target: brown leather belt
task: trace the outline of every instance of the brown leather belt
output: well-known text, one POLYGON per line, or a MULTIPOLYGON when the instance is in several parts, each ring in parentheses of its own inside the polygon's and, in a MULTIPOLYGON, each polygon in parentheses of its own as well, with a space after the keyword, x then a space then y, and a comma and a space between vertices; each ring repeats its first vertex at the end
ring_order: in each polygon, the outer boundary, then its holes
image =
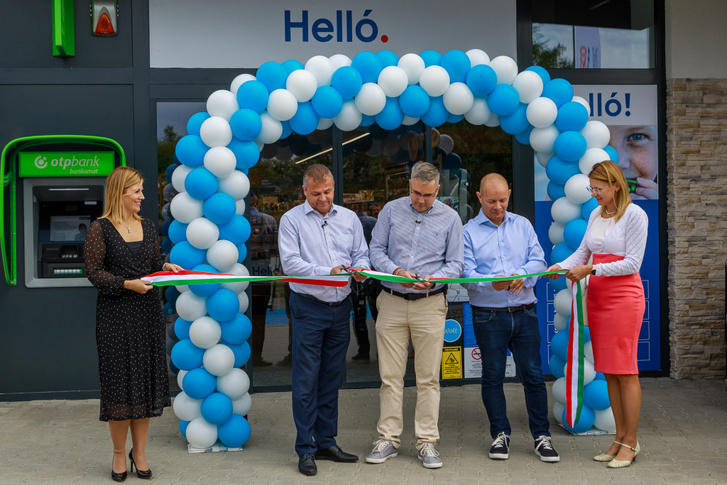
POLYGON ((474 310, 483 311, 497 311, 513 313, 516 312, 529 310, 536 306, 536 303, 532 303, 513 307, 501 307, 497 308, 487 307, 482 307, 471 305, 474 310))
POLYGON ((382 287, 382 290, 392 295, 397 296, 406 300, 412 301, 421 299, 436 295, 442 293, 446 293, 446 288, 448 287, 444 286, 434 291, 423 293, 401 293, 393 290, 387 287, 382 287))

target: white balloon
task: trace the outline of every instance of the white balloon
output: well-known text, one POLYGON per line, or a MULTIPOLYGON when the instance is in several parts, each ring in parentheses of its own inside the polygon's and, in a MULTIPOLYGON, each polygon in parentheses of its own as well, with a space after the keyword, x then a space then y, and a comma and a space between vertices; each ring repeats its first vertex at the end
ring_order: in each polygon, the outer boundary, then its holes
POLYGON ((238 215, 244 215, 244 214, 246 207, 244 199, 241 198, 236 201, 236 209, 235 213, 238 215))
POLYGON ((201 406, 202 400, 194 399, 190 397, 184 392, 180 392, 174 399, 173 404, 173 410, 176 417, 184 421, 191 421, 201 416, 201 406))
MULTIPOLYGON (((588 385, 592 381, 594 380, 596 373, 594 368, 592 362, 584 359, 584 362, 582 367, 584 375, 584 386, 588 385)), ((564 372, 567 376, 568 371, 568 367, 567 362, 564 368, 564 372)))
POLYGON ((592 196, 588 188, 590 184, 588 175, 580 174, 575 174, 567 180, 564 189, 566 198, 574 204, 582 204, 589 200, 592 196))
POLYGON ((535 128, 531 131, 529 139, 532 149, 537 152, 548 153, 552 154, 554 150, 554 144, 556 139, 560 133, 554 125, 551 125, 544 128, 535 128))
POLYGON ((555 201, 551 207, 551 213, 553 220, 558 222, 564 225, 573 219, 580 217, 581 207, 567 200, 566 197, 561 197, 555 201))
POLYGON ((329 118, 320 118, 318 123, 317 130, 326 130, 332 126, 334 122, 333 123, 333 119, 329 118))
POLYGON ((544 128, 553 124, 557 118, 558 110, 557 106, 550 98, 544 97, 537 97, 529 103, 526 112, 526 117, 531 125, 532 125, 536 128, 544 128))
POLYGON ((574 96, 571 100, 572 102, 576 102, 582 104, 586 109, 589 116, 591 115, 591 111, 589 103, 582 97, 578 96, 574 96))
POLYGON ((485 126, 491 127, 495 127, 499 126, 499 116, 495 113, 493 112, 485 123, 485 126))
POLYGON ((205 449, 214 445, 218 437, 216 425, 209 423, 202 417, 198 417, 189 423, 186 429, 186 438, 192 447, 200 449, 205 449))
POLYGON ((208 249, 206 257, 208 262, 220 272, 224 272, 237 262, 239 254, 238 248, 231 241, 225 240, 218 240, 208 249))
POLYGON ((549 228, 548 233, 549 239, 554 246, 564 241, 564 225, 557 222, 552 222, 549 228))
POLYGON ((513 87, 518 91, 520 102, 525 103, 530 103, 541 95, 543 90, 543 80, 536 72, 527 70, 518 73, 513 83, 513 87))
MULTIPOLYGON (((243 370, 238 368, 234 368, 228 373, 217 378, 217 390, 227 396, 233 401, 239 399, 249 390, 250 382, 248 375, 243 370)), ((234 411, 234 404, 233 406, 233 413, 234 411)))
POLYGON ((448 112, 455 115, 463 115, 469 111, 472 107, 474 102, 474 97, 470 89, 465 83, 460 82, 456 82, 451 84, 443 96, 443 103, 448 112))
POLYGON ((217 116, 212 116, 203 122, 200 129, 200 136, 203 142, 209 147, 222 146, 227 146, 232 139, 232 132, 227 119, 217 116))
POLYGON ((206 105, 207 112, 213 117, 220 117, 227 120, 239 109, 235 93, 227 90, 216 90, 208 98, 206 105))
POLYGON ((220 341, 221 333, 221 328, 218 322, 208 316, 202 316, 191 323, 189 330, 189 335, 190 339, 194 345, 200 348, 205 349, 211 348, 220 341))
POLYGON ((190 222, 186 229, 186 236, 189 243, 196 248, 201 249, 208 249, 219 239, 219 228, 215 223, 204 217, 199 217, 190 222))
POLYGON ((535 154, 538 162, 541 166, 545 167, 547 163, 554 154, 555 153, 549 152, 536 152, 535 154))
POLYGON ((205 315, 206 313, 206 298, 201 297, 196 295, 190 291, 180 294, 176 301, 175 306, 178 315, 185 320, 191 322, 205 315))
POLYGON ((610 155, 606 151, 601 148, 594 148, 588 148, 583 156, 579 160, 579 168, 582 174, 588 175, 592 170, 594 165, 603 161, 610 160, 610 155))
POLYGON ((511 58, 507 56, 497 56, 490 61, 490 65, 497 75, 497 84, 513 84, 518 73, 518 67, 516 62, 511 58))
POLYGON ((363 84, 354 101, 356 108, 363 114, 370 116, 374 116, 380 113, 383 109, 386 103, 386 95, 383 90, 378 84, 369 82, 363 84))
POLYGON ((290 73, 286 81, 286 89, 294 95, 298 102, 306 102, 311 100, 318 86, 316 77, 309 71, 303 69, 299 69, 290 73))
POLYGON ((203 212, 203 202, 193 198, 186 192, 181 192, 173 198, 170 204, 170 211, 174 218, 181 222, 186 224, 197 218, 202 216, 203 212))
POLYGON ((562 425, 563 423, 563 418, 562 418, 565 407, 566 406, 562 403, 556 401, 553 405, 553 416, 556 421, 560 424, 562 425))
POLYGON ((607 126, 602 121, 592 120, 587 122, 585 126, 580 133, 585 137, 588 148, 603 148, 608 145, 610 138, 610 132, 607 126))
POLYGON ((555 313, 553 321, 554 329, 558 332, 565 330, 569 324, 569 316, 563 315, 559 313, 555 313))
POLYGON ((305 69, 313 74, 317 81, 317 86, 330 85, 333 69, 331 63, 325 56, 317 55, 310 58, 305 64, 305 69))
POLYGON ((178 374, 177 375, 177 382, 179 389, 182 389, 183 388, 182 384, 184 377, 190 371, 186 370, 179 370, 178 374))
POLYGON ((555 401, 562 404, 566 403, 566 383, 564 377, 560 377, 553 382, 552 388, 551 392, 555 401))
POLYGON ((593 350, 591 341, 589 341, 584 344, 584 358, 592 363, 594 362, 593 350))
POLYGON ((333 119, 336 126, 343 131, 351 131, 357 128, 361 123, 362 117, 361 113, 356 106, 353 101, 345 101, 339 114, 335 117, 333 119))
POLYGON ((238 415, 243 416, 247 415, 251 407, 251 397, 249 393, 246 393, 238 399, 232 401, 233 407, 233 413, 238 415))
POLYGON ((406 73, 409 86, 417 83, 426 66, 424 60, 419 55, 412 53, 408 53, 400 58, 397 65, 406 73))
POLYGON ((341 54, 336 54, 328 58, 333 72, 335 72, 338 68, 351 65, 352 61, 348 56, 341 54))
POLYGON ((378 82, 387 97, 399 97, 404 91, 408 84, 408 79, 405 71, 397 66, 388 66, 382 70, 378 78, 378 82))
POLYGON ((475 98, 473 104, 472 108, 465 114, 465 118, 470 124, 475 125, 482 125, 490 118, 491 112, 487 103, 483 98, 475 98))
POLYGON ((236 164, 236 158, 233 152, 228 148, 224 146, 216 146, 207 151, 204 157, 204 167, 220 179, 228 176, 235 170, 236 164))
POLYGON ((222 344, 218 344, 204 351, 203 364, 205 369, 212 374, 216 376, 222 376, 230 372, 234 366, 235 357, 233 351, 226 345, 222 344))
POLYGON ((186 176, 191 172, 193 168, 182 164, 176 167, 173 172, 171 181, 172 185, 177 192, 181 193, 186 191, 185 184, 186 176))
POLYGON ((446 92, 450 85, 450 77, 448 72, 443 67, 436 65, 431 65, 433 66, 426 67, 419 78, 419 84, 427 93, 430 97, 437 97, 441 96, 446 92))
POLYGON ((218 192, 226 193, 236 200, 246 197, 249 192, 250 186, 249 178, 242 171, 236 170, 229 175, 219 181, 219 185, 218 192))
MULTIPOLYGON (((225 283, 221 284, 221 288, 226 288, 236 293, 239 293, 247 289, 249 282, 235 282, 233 283, 225 283)), ((239 263, 235 263, 231 268, 227 270, 227 274, 232 274, 240 276, 249 276, 249 272, 246 267, 239 263)), ((242 309, 239 311, 243 311, 242 309)))
POLYGON ((241 292, 237 294, 240 309, 239 307, 239 312, 243 313, 247 311, 249 304, 249 300, 247 295, 245 292, 241 292))
POLYGON ((417 117, 411 117, 405 114, 402 120, 402 125, 407 126, 411 126, 419 122, 421 118, 417 117))
POLYGON ((188 285, 174 285, 180 293, 180 294, 186 292, 190 291, 188 285))
POLYGON ((262 127, 260 133, 255 141, 261 144, 271 144, 278 140, 282 134, 283 128, 279 120, 275 119, 268 112, 263 112, 261 115, 262 127))
POLYGON ((286 89, 277 89, 269 94, 267 109, 267 113, 275 119, 281 121, 286 121, 293 117, 297 111, 298 105, 298 101, 292 92, 291 92, 286 89))
POLYGON ((612 408, 610 407, 603 410, 594 410, 594 426, 598 429, 613 434, 616 432, 616 427, 615 420, 613 414, 612 408))
POLYGON ((557 313, 564 314, 570 314, 570 310, 572 301, 572 296, 570 290, 564 289, 557 292, 554 297, 554 306, 557 313))
POLYGON ((466 53, 470 61, 471 67, 482 64, 489 65, 490 61, 489 55, 481 49, 469 49, 466 53))
POLYGON ((240 86, 246 82, 252 80, 256 79, 255 75, 244 73, 235 77, 231 83, 230 88, 231 92, 236 95, 238 90, 240 86))

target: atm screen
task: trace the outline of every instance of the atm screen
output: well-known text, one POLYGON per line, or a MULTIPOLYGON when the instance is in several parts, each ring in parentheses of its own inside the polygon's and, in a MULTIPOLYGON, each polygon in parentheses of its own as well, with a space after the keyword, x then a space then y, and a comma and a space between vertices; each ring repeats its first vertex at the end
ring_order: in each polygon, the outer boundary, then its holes
POLYGON ((55 242, 77 241, 81 242, 85 240, 86 234, 91 221, 91 217, 83 215, 74 215, 72 216, 50 216, 50 241, 55 242))

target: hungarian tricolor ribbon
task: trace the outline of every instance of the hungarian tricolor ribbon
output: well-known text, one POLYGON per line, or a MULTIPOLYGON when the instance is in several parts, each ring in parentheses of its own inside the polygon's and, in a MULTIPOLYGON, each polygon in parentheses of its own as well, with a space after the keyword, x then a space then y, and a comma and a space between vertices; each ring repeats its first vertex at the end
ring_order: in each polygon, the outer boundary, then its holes
POLYGON ((569 331, 569 341, 567 351, 566 374, 566 422, 572 429, 579 419, 583 404, 584 372, 584 321, 585 311, 581 281, 572 284, 572 304, 569 331))

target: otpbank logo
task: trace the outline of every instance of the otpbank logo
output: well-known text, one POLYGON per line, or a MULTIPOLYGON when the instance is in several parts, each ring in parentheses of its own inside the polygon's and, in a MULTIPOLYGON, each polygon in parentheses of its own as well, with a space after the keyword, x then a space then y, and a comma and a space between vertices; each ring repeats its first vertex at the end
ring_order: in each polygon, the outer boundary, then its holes
POLYGON ((389 39, 388 35, 384 34, 379 35, 379 28, 376 22, 371 17, 372 9, 365 9, 360 17, 354 15, 353 10, 336 10, 334 19, 322 17, 313 20, 308 10, 293 11, 289 10, 284 10, 284 22, 285 42, 309 42, 311 38, 318 42, 329 42, 333 41, 341 43, 358 41, 369 43, 379 40, 383 43, 387 43, 389 39))
POLYGON ((34 163, 35 167, 39 169, 44 169, 47 165, 47 160, 45 156, 39 155, 35 158, 34 163))

